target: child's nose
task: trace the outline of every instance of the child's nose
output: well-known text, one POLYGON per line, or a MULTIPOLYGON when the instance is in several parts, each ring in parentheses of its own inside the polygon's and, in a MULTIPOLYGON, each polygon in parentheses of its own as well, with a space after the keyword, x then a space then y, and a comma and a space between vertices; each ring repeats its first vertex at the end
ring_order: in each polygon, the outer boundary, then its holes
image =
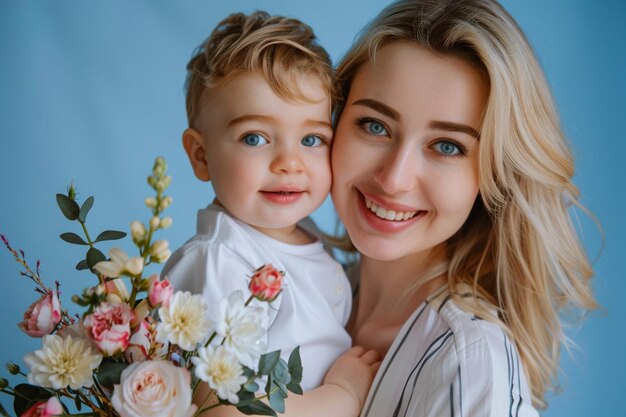
POLYGON ((301 154, 297 150, 285 147, 278 150, 270 166, 271 172, 286 174, 296 174, 301 173, 304 169, 304 165, 301 154))

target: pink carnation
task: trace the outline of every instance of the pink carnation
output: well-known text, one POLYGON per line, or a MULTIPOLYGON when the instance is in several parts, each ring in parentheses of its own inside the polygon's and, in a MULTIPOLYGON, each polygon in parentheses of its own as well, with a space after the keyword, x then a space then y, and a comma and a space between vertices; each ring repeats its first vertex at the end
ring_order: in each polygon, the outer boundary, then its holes
POLYGON ((20 417, 48 417, 65 414, 60 401, 55 397, 51 397, 48 401, 44 402, 39 402, 34 405, 21 415, 20 417))
POLYGON ((128 347, 130 336, 130 323, 134 316, 134 314, 128 305, 124 303, 115 303, 103 302, 97 307, 93 313, 85 318, 84 323, 88 336, 96 345, 105 356, 111 356, 120 351, 124 351, 128 347))
POLYGON ((41 337, 51 333, 61 320, 61 309, 59 300, 56 291, 49 290, 36 301, 32 304, 24 314, 24 320, 17 325, 27 334, 32 337, 41 337))
POLYGON ((284 272, 278 270, 270 264, 267 264, 256 270, 251 278, 249 288, 253 296, 259 300, 271 302, 276 298, 281 291, 282 283, 284 272))

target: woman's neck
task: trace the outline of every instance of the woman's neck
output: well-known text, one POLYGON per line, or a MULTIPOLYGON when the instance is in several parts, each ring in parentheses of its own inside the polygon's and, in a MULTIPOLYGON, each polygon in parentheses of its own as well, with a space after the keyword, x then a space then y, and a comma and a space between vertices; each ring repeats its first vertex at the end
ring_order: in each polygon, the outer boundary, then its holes
POLYGON ((444 254, 442 250, 436 249, 409 257, 390 261, 383 261, 363 256, 360 263, 359 290, 356 300, 356 307, 353 312, 348 328, 354 338, 355 344, 369 343, 376 339, 378 343, 369 347, 377 350, 384 355, 401 327, 419 305, 423 303, 429 295, 445 284, 446 280, 444 275, 439 276, 421 285, 414 291, 409 291, 421 276, 428 273, 431 268, 444 260, 444 254))

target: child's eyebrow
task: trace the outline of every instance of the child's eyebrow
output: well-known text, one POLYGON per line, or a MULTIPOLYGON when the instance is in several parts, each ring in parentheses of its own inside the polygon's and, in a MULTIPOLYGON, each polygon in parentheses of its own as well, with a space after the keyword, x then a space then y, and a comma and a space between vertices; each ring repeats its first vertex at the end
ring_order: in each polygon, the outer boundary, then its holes
MULTIPOLYGON (((238 124, 250 121, 270 122, 274 122, 276 120, 274 117, 265 115, 245 115, 237 117, 229 121, 227 126, 231 127, 238 124)), ((304 126, 313 128, 316 127, 320 127, 330 129, 332 130, 332 125, 330 121, 317 120, 313 119, 307 119, 303 124, 304 126)))
POLYGON ((228 126, 228 127, 249 121, 257 121, 270 122, 274 120, 274 118, 270 116, 262 115, 242 115, 244 116, 237 117, 229 121, 228 126))

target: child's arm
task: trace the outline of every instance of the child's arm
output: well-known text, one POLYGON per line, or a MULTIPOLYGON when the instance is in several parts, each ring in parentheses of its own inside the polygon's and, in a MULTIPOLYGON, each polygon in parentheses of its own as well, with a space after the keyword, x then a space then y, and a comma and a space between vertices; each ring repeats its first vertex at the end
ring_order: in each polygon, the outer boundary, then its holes
MULTIPOLYGON (((367 351, 361 347, 357 346, 352 348, 339 357, 328 372, 323 384, 314 390, 308 391, 301 395, 291 393, 285 401, 286 414, 279 414, 284 417, 318 417, 322 415, 341 417, 357 417, 360 413, 365 401, 370 386, 380 363, 380 355, 374 350, 367 351)), ((201 417, 236 417, 245 416, 234 407, 228 406, 220 406, 202 414, 201 417)), ((208 386, 204 382, 197 392, 194 402, 200 405, 201 400, 206 398, 208 386)))

